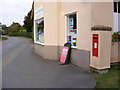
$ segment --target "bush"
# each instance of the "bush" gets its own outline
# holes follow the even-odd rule
[[[113,33],[112,37],[112,41],[115,42],[120,42],[120,31],[118,32]]]
[[[0,40],[7,40],[9,38],[1,36],[0,35]]]
[[[8,35],[10,36],[14,36],[25,37],[32,38],[32,32],[9,32]]]

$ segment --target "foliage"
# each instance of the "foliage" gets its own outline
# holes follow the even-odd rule
[[[114,65],[112,65],[110,71],[108,73],[102,74],[95,74],[96,79],[97,83],[96,81],[96,87],[94,88],[119,88],[119,85],[118,84],[120,83],[120,79],[119,78],[118,79],[119,75],[118,71],[120,71],[120,65],[118,64]]]
[[[32,38],[32,32],[16,32],[12,33],[14,32],[9,32],[9,36],[13,36],[24,37]]]
[[[0,37],[0,40],[7,40],[9,38],[5,37],[2,37],[4,36]]]
[[[20,31],[21,33],[21,31],[26,32],[26,29],[22,26],[21,25]]]
[[[21,25],[18,23],[13,22],[8,28],[8,32],[19,32],[20,28],[21,30]]]
[[[120,31],[118,32],[113,33],[112,37],[112,41],[115,42],[119,42],[120,40]]]
[[[23,30],[18,31],[20,32],[27,32],[25,29]]]
[[[4,30],[4,33],[2,34],[7,34],[8,27],[6,25],[2,25],[2,30]]]
[[[7,29],[7,26],[6,25],[2,25],[2,29],[5,30]]]
[[[32,31],[32,39],[34,42],[34,28]]]
[[[32,10],[30,10],[27,15],[27,17],[26,15],[24,19],[24,23],[23,27],[26,28],[27,32],[32,32],[33,24],[33,18],[31,18],[31,14]]]
[[[26,37],[32,38],[32,33],[30,32],[26,32],[25,28],[18,23],[13,22],[8,28],[8,34],[9,36],[13,36]]]
[[[15,36],[28,37],[32,38],[33,36],[32,29],[33,31],[33,17],[31,20],[31,10],[30,10],[27,15],[28,16],[25,16],[24,20],[24,24],[22,27],[19,23],[15,22],[14,22],[8,27],[5,25],[2,26],[3,29],[7,31],[4,33],[10,36]]]

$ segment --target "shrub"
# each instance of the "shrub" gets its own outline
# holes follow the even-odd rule
[[[120,31],[118,32],[113,33],[112,37],[112,41],[115,42],[120,42]]]
[[[9,32],[8,35],[10,36],[14,36],[25,37],[32,38],[32,32]]]
[[[7,40],[9,38],[1,36],[0,35],[0,40]]]

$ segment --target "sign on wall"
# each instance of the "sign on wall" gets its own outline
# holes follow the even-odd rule
[[[35,17],[33,18],[38,19],[43,16],[43,6],[42,6],[40,7],[36,10],[35,9],[34,15]]]

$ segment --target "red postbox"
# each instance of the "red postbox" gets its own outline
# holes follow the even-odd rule
[[[92,55],[98,57],[98,34],[93,34],[93,44]]]

